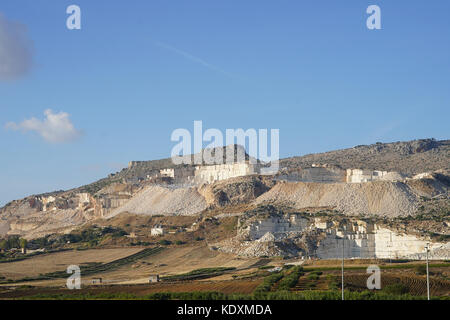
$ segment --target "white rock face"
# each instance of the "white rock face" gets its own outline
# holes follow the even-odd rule
[[[308,226],[308,219],[300,218],[296,215],[291,215],[289,219],[287,218],[278,218],[272,217],[268,219],[264,220],[260,220],[256,222],[251,224],[248,228],[248,232],[250,240],[255,240],[259,239],[269,233],[276,236],[277,234],[284,233],[299,233],[305,230]]]
[[[296,214],[292,214],[281,217],[273,216],[267,219],[256,220],[241,230],[237,237],[225,242],[219,246],[222,251],[248,256],[256,256],[278,254],[283,254],[277,247],[276,242],[285,239],[297,239],[305,234],[316,235],[313,239],[315,249],[309,250],[308,255],[313,258],[326,259],[341,259],[343,254],[346,259],[369,259],[373,258],[388,259],[399,259],[422,260],[426,258],[426,246],[429,245],[429,260],[435,260],[450,259],[450,243],[438,243],[425,240],[412,235],[398,233],[371,223],[359,220],[351,220],[344,225],[345,231],[338,227],[338,223],[321,218],[316,218],[309,220]]]
[[[321,259],[338,259],[342,257],[343,253],[342,245],[344,245],[344,258],[369,258],[392,259],[403,259],[424,260],[426,257],[426,247],[428,242],[430,247],[429,259],[433,260],[446,259],[450,258],[450,243],[432,243],[428,241],[420,239],[413,235],[399,234],[388,229],[373,225],[368,232],[364,231],[351,231],[344,234],[333,229],[327,229],[327,235],[325,239],[321,241],[316,251],[316,256]]]
[[[248,162],[236,162],[238,163],[224,164],[214,165],[200,166],[196,167],[195,174],[195,182],[199,184],[204,183],[213,183],[213,182],[242,176],[251,175],[259,172],[257,166],[252,164]]]

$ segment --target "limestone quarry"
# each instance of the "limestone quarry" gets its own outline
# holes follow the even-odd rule
[[[421,260],[425,259],[425,248],[429,242],[416,236],[397,232],[375,223],[353,218],[339,221],[328,218],[313,218],[300,214],[287,214],[283,215],[275,214],[268,217],[250,218],[242,217],[239,222],[239,229],[237,235],[233,238],[214,244],[218,250],[247,257],[278,256],[292,256],[304,259],[316,258],[323,259],[355,258],[368,259],[404,259]],[[430,249],[429,258],[437,260],[448,259],[450,255],[450,242],[445,243],[430,243]]]
[[[422,159],[423,172],[413,172],[410,166],[412,159],[419,152],[423,159],[428,151],[436,158],[441,154],[448,159],[448,142],[430,142],[429,148],[410,149],[404,156],[408,169],[403,172],[400,167],[354,167],[342,166],[348,159],[338,162],[335,157],[331,163],[316,162],[305,164],[311,156],[305,156],[305,161],[282,160],[280,171],[271,175],[260,175],[260,163],[253,163],[248,159],[243,162],[219,165],[173,166],[167,161],[131,162],[128,168],[92,184],[71,190],[31,196],[21,200],[12,201],[0,210],[0,237],[15,235],[31,239],[57,233],[66,233],[94,221],[104,221],[125,214],[141,216],[196,216],[200,221],[206,216],[220,216],[232,213],[239,218],[238,226],[229,232],[225,240],[209,244],[212,249],[244,256],[293,256],[303,258],[331,259],[338,257],[343,247],[347,258],[399,258],[422,259],[425,245],[430,242],[431,259],[449,259],[450,216],[448,210],[448,189],[450,182],[447,165],[439,169]],[[393,146],[374,145],[371,157],[375,159],[378,151],[383,159],[387,157],[386,150]],[[398,155],[393,152],[392,157],[398,160]],[[314,160],[324,160],[317,156]]]

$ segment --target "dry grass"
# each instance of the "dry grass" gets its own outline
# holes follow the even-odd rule
[[[125,266],[113,271],[102,274],[103,278],[117,283],[126,284],[131,284],[148,283],[148,274],[158,274],[161,276],[168,276],[186,273],[196,269],[220,267],[233,267],[239,269],[246,268],[256,262],[258,258],[250,259],[241,259],[229,254],[213,251],[205,246],[169,248],[162,252],[141,260],[131,265]]]
[[[203,244],[196,246],[185,246],[168,248],[160,253],[142,259],[114,270],[100,273],[82,278],[82,285],[90,285],[92,278],[101,277],[104,283],[111,284],[141,284],[148,283],[148,274],[158,274],[162,276],[176,275],[186,273],[196,269],[220,267],[233,267],[239,269],[247,268],[256,262],[258,258],[246,259],[238,258],[232,255],[211,250]],[[124,248],[120,249],[95,249],[83,251],[70,251],[40,256],[17,262],[0,264],[0,274],[9,279],[16,279],[63,270],[72,264],[80,265],[91,262],[110,262],[131,255],[143,249],[141,248]],[[35,286],[64,286],[66,279],[49,280],[17,283],[16,285],[22,285],[27,284]],[[226,277],[220,280],[230,279]]]
[[[95,249],[79,251],[67,251],[41,255],[20,261],[0,264],[0,275],[5,277],[8,279],[20,279],[26,277],[30,277],[52,272],[65,270],[70,265],[79,265],[96,262],[105,263],[126,257],[138,252],[143,248],[113,248],[111,249]]]

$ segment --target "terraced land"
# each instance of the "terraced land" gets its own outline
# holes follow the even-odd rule
[[[7,279],[17,280],[27,277],[35,277],[44,274],[60,271],[65,269],[70,265],[78,265],[103,264],[128,257],[141,251],[143,249],[134,247],[135,248],[112,248],[104,249],[74,250],[41,255],[20,261],[5,263],[0,264],[0,276],[4,277]]]

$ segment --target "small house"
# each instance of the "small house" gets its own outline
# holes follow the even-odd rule
[[[164,235],[164,230],[162,226],[160,225],[155,225],[151,230],[151,236],[160,236]]]

